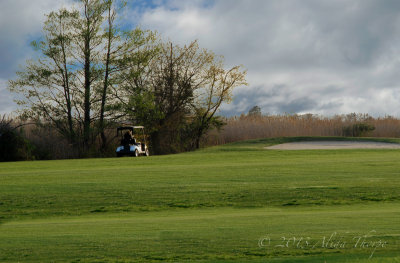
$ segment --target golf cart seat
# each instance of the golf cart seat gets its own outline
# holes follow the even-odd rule
[[[137,145],[137,143],[135,139],[136,138],[129,139],[123,138],[121,141],[121,145],[127,145],[132,144]]]
[[[117,157],[128,156],[134,156],[136,157],[141,155],[148,156],[149,156],[149,151],[148,149],[144,132],[144,127],[142,126],[122,126],[117,128],[117,136],[121,136],[122,137],[120,141],[122,143],[117,147],[116,151]],[[139,136],[143,136],[144,142],[144,143],[137,141],[135,137],[134,136],[134,130],[136,129],[140,129],[142,134]]]

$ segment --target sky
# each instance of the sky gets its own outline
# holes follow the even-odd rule
[[[152,1],[128,0],[128,8],[123,15],[124,21],[131,25],[158,31],[162,37],[182,45],[197,39],[200,46],[225,57],[226,68],[241,64],[246,69],[248,86],[235,88],[233,103],[223,105],[221,114],[229,116],[248,112],[253,106],[258,105],[264,114],[301,114],[310,113],[328,116],[351,113],[367,113],[376,117],[392,116],[400,117],[400,1],[396,0],[156,0]],[[33,52],[29,45],[30,41],[40,37],[45,14],[64,6],[68,6],[72,0],[0,0],[0,114],[8,113],[18,108],[12,101],[15,95],[6,90],[7,80],[15,78],[15,73],[24,62],[33,56]]]

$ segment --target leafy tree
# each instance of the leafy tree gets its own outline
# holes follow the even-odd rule
[[[192,125],[193,129],[194,146],[197,150],[200,146],[200,139],[206,132],[212,128],[216,128],[219,129],[225,123],[217,116],[215,116],[223,102],[227,103],[231,102],[233,89],[238,86],[247,85],[245,78],[246,72],[241,70],[241,66],[235,66],[227,70],[224,68],[222,58],[214,59],[213,63],[207,70],[206,80],[196,97],[194,107],[195,118],[194,125]]]
[[[261,116],[261,108],[258,106],[254,106],[249,110],[248,115],[249,116]]]
[[[343,136],[358,137],[366,136],[369,133],[375,130],[375,126],[371,124],[365,123],[354,123],[356,124],[351,124],[353,125],[343,127]]]
[[[106,117],[110,120],[117,120],[120,116],[120,114],[115,115],[113,109],[116,102],[114,94],[116,90],[120,90],[121,86],[126,85],[126,75],[141,75],[141,70],[148,62],[149,58],[157,51],[153,44],[156,40],[156,34],[148,30],[142,30],[139,27],[131,31],[123,31],[115,25],[117,11],[110,0],[107,6],[107,26],[104,35],[106,42],[106,51],[103,59],[104,59],[102,71],[103,73],[101,86],[102,88],[100,92],[101,96],[101,100],[99,124],[99,129],[101,137],[103,150],[106,147],[107,141],[103,128],[107,127],[106,123]]]
[[[43,40],[38,42],[34,41],[31,45],[42,54],[36,61],[28,61],[24,71],[17,72],[18,79],[9,81],[9,90],[22,94],[24,98],[16,102],[25,107],[23,112],[26,118],[40,119],[50,122],[55,126],[62,135],[68,138],[71,142],[75,142],[75,131],[73,121],[74,104],[72,100],[76,92],[75,82],[76,78],[76,72],[73,68],[72,53],[71,45],[72,39],[72,21],[78,17],[78,13],[62,9],[57,12],[53,12],[48,15],[44,27],[44,33]]]
[[[149,128],[151,136],[153,151],[160,153],[176,152],[184,150],[190,150],[199,147],[201,137],[211,128],[222,126],[222,121],[215,115],[223,102],[229,102],[232,96],[231,92],[234,87],[245,84],[245,72],[241,70],[239,65],[228,70],[224,69],[222,58],[205,49],[200,49],[198,43],[195,41],[183,47],[168,42],[158,45],[158,52],[154,53],[148,65],[140,75],[132,75],[127,78],[132,85],[125,85],[125,92],[130,94],[128,102],[123,102],[125,112],[131,115],[133,119]]]
[[[106,9],[106,4],[110,1],[81,0],[81,6],[82,12],[78,19],[73,20],[73,34],[76,53],[74,53],[76,64],[81,63],[81,69],[77,71],[78,81],[84,85],[79,89],[83,103],[83,143],[84,149],[87,149],[90,144],[91,126],[92,118],[91,114],[92,108],[92,104],[96,95],[93,90],[93,86],[97,84],[96,82],[100,77],[100,61],[102,52],[101,47],[103,43],[103,37],[101,33],[101,26],[104,19],[103,15]]]
[[[117,3],[121,8],[125,7],[121,1],[105,0],[79,0],[78,10],[61,9],[48,15],[43,29],[44,35],[42,39],[32,43],[39,55],[37,59],[29,61],[23,70],[17,73],[17,79],[9,82],[9,89],[24,96],[18,103],[24,107],[23,115],[27,118],[50,123],[66,138],[73,144],[87,150],[92,144],[97,136],[101,135],[103,149],[107,143],[104,131],[108,123],[115,117],[107,106],[111,98],[112,86],[117,86],[121,81],[120,77],[124,71],[131,72],[129,66],[133,60],[139,64],[138,54],[134,51],[154,35],[148,31],[143,31],[138,28],[132,31],[122,31],[120,25],[116,24],[118,12]]]

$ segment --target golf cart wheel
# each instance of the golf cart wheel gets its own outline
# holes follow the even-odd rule
[[[139,157],[139,153],[138,150],[135,150],[134,155],[134,157]]]
[[[149,150],[147,148],[145,151],[145,156],[149,156],[150,154],[149,155]]]

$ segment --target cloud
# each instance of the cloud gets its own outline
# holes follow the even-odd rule
[[[7,81],[3,79],[0,78],[0,117],[4,114],[9,114],[13,111],[15,110],[17,105],[13,102],[13,97],[11,93],[7,91],[6,86],[7,88]]]
[[[70,1],[34,0],[36,1],[22,0],[2,0],[0,3],[0,24],[2,25],[0,28],[0,33],[2,37],[0,43],[0,77],[5,78],[9,77],[18,69],[18,65],[23,64],[27,58],[31,55],[31,49],[29,45],[29,42],[39,37],[46,14],[63,6],[66,6]]]
[[[234,103],[223,107],[223,114],[238,114],[258,104],[264,112],[282,113],[286,112],[332,114],[354,112],[363,112],[375,115],[399,115],[398,98],[400,78],[398,73],[400,69],[400,25],[399,20],[400,2],[393,0],[339,0],[335,1],[323,0],[298,1],[292,0],[277,0],[265,1],[261,0],[243,1],[237,0],[197,1],[193,4],[188,4],[186,0],[165,1],[162,5],[150,7],[141,14],[140,23],[147,28],[159,30],[165,37],[179,43],[186,43],[195,39],[199,40],[200,45],[225,56],[227,65],[243,64],[248,70],[249,87],[236,89]]]
[[[69,6],[73,0],[58,1],[48,0],[37,0],[33,1],[27,0],[1,0],[0,3],[0,33],[1,37],[0,42],[0,114],[5,114],[15,110],[17,106],[13,101],[13,95],[7,89],[7,80],[15,77],[15,72],[19,69],[19,65],[23,65],[27,59],[31,57],[33,53],[28,42],[40,37],[40,33],[45,19],[45,14],[64,6]]]
[[[234,101],[229,105],[223,105],[222,113],[226,115],[245,113],[254,105],[260,106],[263,112],[276,113],[314,113],[330,115],[353,112],[360,112],[380,116],[387,114],[400,116],[400,49],[400,1],[394,0],[309,0],[305,1],[295,0],[192,0],[155,0],[151,1],[135,0],[129,3],[129,10],[124,14],[124,18],[130,20],[130,24],[139,24],[144,28],[159,31],[164,37],[183,45],[198,38],[201,47],[207,48],[225,57],[227,66],[242,64],[247,68],[249,87],[236,88]],[[28,45],[28,41],[39,36],[45,14],[60,7],[64,3],[60,1],[44,0],[29,1],[21,0],[1,0],[0,5],[0,17],[2,38],[0,42],[0,79],[12,79],[18,64],[22,64],[32,54]],[[1,97],[5,94],[0,85]],[[5,106],[0,105],[0,111]]]

